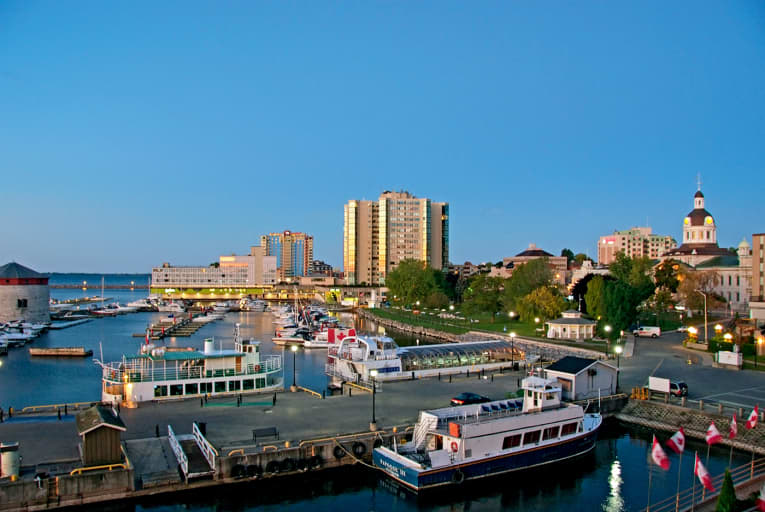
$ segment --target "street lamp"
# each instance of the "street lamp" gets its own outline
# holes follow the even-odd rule
[[[369,426],[371,431],[377,431],[375,410],[376,404],[375,405],[376,392],[376,383],[375,379],[379,371],[373,369],[369,372],[370,374],[372,385],[372,420]]]
[[[452,303],[449,307],[449,310],[453,312],[454,310],[454,306]]]
[[[707,307],[707,294],[697,289],[696,292],[700,294],[704,297],[704,320],[705,340],[705,344],[708,344],[708,330]]]
[[[610,348],[610,333],[612,329],[611,325],[606,325],[605,324],[604,329],[606,333],[607,347],[606,349],[607,353]]]
[[[757,366],[757,358],[760,347],[763,343],[765,341],[762,337],[758,337],[756,341],[754,357],[754,361],[755,369]]]
[[[509,316],[512,320],[516,315],[515,311],[511,311],[509,312]]]
[[[511,363],[514,369],[514,340],[516,336],[516,332],[512,332],[510,333],[511,341]]]
[[[293,392],[297,391],[296,380],[296,353],[298,349],[297,345],[293,344],[290,348],[293,354],[293,383],[291,387],[291,391]]]
[[[723,330],[723,326],[719,323],[714,326],[715,334],[719,336],[722,330]]]
[[[616,345],[614,351],[617,356],[617,365],[616,386],[616,391],[618,394],[619,388],[619,384],[620,362],[620,354],[621,354],[623,350],[621,345]]]

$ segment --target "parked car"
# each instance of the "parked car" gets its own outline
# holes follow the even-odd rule
[[[670,394],[677,397],[682,397],[688,395],[688,387],[686,383],[681,381],[676,382],[672,381],[674,382],[670,382]]]
[[[688,326],[683,325],[683,326],[678,327],[677,332],[688,332]]]
[[[464,392],[459,394],[451,399],[451,406],[457,406],[490,402],[491,400],[490,398],[470,392]]]
[[[632,332],[635,337],[647,337],[656,338],[661,335],[661,331],[660,327],[656,326],[641,326]]]

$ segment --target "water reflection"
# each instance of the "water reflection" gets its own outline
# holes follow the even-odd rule
[[[621,465],[619,460],[615,459],[612,463],[608,482],[610,489],[610,493],[603,507],[604,512],[620,512],[624,510],[624,501],[621,495],[621,487],[623,483]]]

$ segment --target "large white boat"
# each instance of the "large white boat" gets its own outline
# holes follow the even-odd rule
[[[410,488],[417,491],[549,464],[585,454],[593,448],[602,422],[601,414],[586,414],[580,405],[560,403],[561,389],[557,380],[538,377],[527,377],[523,382],[524,399],[505,400],[425,411],[421,411],[414,430],[412,443],[391,449],[384,447],[375,448],[373,455],[374,464],[392,478]]]
[[[152,310],[156,308],[157,303],[149,298],[143,298],[134,301],[128,302],[126,306],[135,308],[138,310]]]
[[[343,329],[331,327],[318,333],[311,339],[306,340],[302,345],[306,348],[328,348],[337,345],[346,337],[356,335],[356,331],[352,328],[348,329]]]
[[[392,338],[381,336],[356,336],[344,337],[336,346],[329,348],[326,372],[331,378],[331,385],[336,386],[346,382],[370,382],[372,370],[377,372],[376,380],[380,381],[437,376],[485,370],[496,370],[524,363],[525,354],[512,341],[498,340],[399,347]]]
[[[179,303],[170,301],[172,302],[166,303],[160,303],[158,306],[158,312],[184,313],[186,311],[185,307]]]
[[[102,368],[102,400],[106,402],[136,402],[172,400],[207,395],[246,394],[270,391],[283,388],[281,356],[277,355],[261,355],[259,342],[254,340],[241,340],[239,324],[235,324],[234,349],[215,349],[215,339],[205,339],[203,351],[188,349],[174,350],[145,344],[139,354],[131,357],[124,356],[121,361],[106,363],[96,361]]]

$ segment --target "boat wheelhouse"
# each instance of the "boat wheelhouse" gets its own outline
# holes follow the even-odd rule
[[[375,379],[379,381],[396,380],[454,374],[470,371],[495,370],[525,363],[526,355],[511,341],[497,340],[399,347],[392,338],[381,336],[356,336],[344,337],[339,343],[329,348],[326,373],[332,377],[332,384],[337,385],[343,382],[370,382],[373,370],[377,372]]]
[[[414,430],[412,443],[393,448],[379,447],[373,451],[374,464],[392,478],[410,488],[417,491],[544,465],[582,455],[593,449],[602,420],[601,414],[588,414],[578,405],[560,403],[561,389],[557,380],[537,377],[529,377],[523,380],[523,398],[495,401],[479,404],[422,411]]]
[[[144,345],[140,354],[132,357],[123,357],[123,361],[107,363],[98,362],[102,368],[102,400],[106,402],[137,402],[187,398],[208,395],[245,394],[272,391],[283,387],[282,363],[280,355],[261,355],[259,341],[240,339],[239,324],[235,324],[234,349],[216,349],[214,338],[205,339],[203,351],[188,349],[174,349]]]

